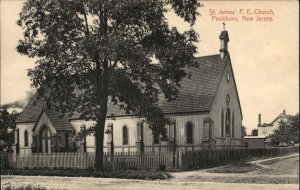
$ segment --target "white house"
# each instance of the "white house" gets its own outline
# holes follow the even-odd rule
[[[258,136],[262,136],[267,137],[275,132],[273,131],[279,128],[279,122],[283,120],[283,121],[287,121],[287,116],[285,111],[284,109],[282,113],[281,113],[269,123],[261,123],[261,114],[259,114],[258,119],[258,126],[257,124],[258,130]]]
[[[280,121],[287,121],[287,116],[285,111],[284,109],[282,113],[281,113],[276,117],[269,123],[261,123],[261,114],[258,114],[258,124],[257,126],[258,132],[257,136],[250,136],[244,137],[245,141],[247,142],[249,147],[257,147],[255,148],[261,147],[265,147],[270,145],[271,140],[268,136],[274,133],[274,130],[278,129]]]

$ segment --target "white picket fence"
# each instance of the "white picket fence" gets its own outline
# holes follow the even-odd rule
[[[14,167],[23,169],[42,168],[76,168],[81,169],[88,168],[92,168],[94,165],[95,153],[85,153],[67,152],[65,153],[54,153],[48,154],[36,153],[28,155],[17,154],[15,160]],[[176,155],[168,154],[141,154],[137,152],[127,152],[123,153],[121,152],[119,153],[114,153],[113,155],[109,153],[104,153],[103,162],[103,168],[106,169],[156,169],[160,167],[173,168],[179,167],[180,163],[181,154],[177,153]]]

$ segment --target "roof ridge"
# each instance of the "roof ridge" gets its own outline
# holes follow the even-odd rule
[[[168,101],[163,98],[159,101],[160,107],[164,113],[183,112],[187,113],[192,112],[201,111],[205,111],[210,110],[214,100],[218,87],[220,81],[224,72],[225,62],[220,57],[218,53],[213,55],[208,55],[195,58],[196,62],[200,63],[198,68],[189,69],[192,75],[191,80],[185,77],[180,81],[181,87],[179,90],[178,99],[172,101]],[[26,107],[23,111],[24,117],[20,118],[17,122],[25,122],[29,120],[36,120],[43,105],[39,105],[35,106],[31,105]],[[122,115],[124,111],[117,106],[111,105],[108,110],[108,115],[112,114],[117,115]],[[75,115],[72,117],[76,117]]]
[[[198,58],[211,57],[216,56],[220,56],[220,54],[214,54],[210,55],[207,55],[195,57]]]

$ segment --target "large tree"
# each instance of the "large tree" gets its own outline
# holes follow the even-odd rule
[[[20,54],[37,58],[36,67],[28,71],[33,85],[37,89],[38,97],[43,98],[49,107],[54,108],[64,113],[80,112],[82,118],[93,118],[96,122],[95,129],[96,148],[95,169],[102,169],[104,127],[107,115],[108,104],[117,104],[124,110],[145,118],[151,129],[157,131],[165,136],[165,125],[168,121],[158,106],[158,101],[161,93],[168,101],[177,98],[181,79],[187,75],[183,67],[196,66],[194,56],[196,49],[195,45],[198,36],[192,27],[198,14],[197,9],[200,5],[196,0],[177,0],[171,1],[151,0],[147,1],[101,0],[26,0],[17,23],[24,29],[24,39],[20,40],[17,49]],[[166,18],[167,11],[172,11],[192,26],[187,31],[180,33],[176,27],[170,27]]]
[[[0,149],[2,150],[7,148],[10,152],[10,150],[14,142],[14,130],[16,126],[16,124],[15,122],[18,115],[18,113],[9,113],[6,108],[7,107],[1,107],[0,110],[0,139],[6,144],[4,145],[0,145]]]

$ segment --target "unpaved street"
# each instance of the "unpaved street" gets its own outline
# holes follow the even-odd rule
[[[231,190],[238,190],[243,189],[248,190],[271,189],[269,190],[290,189],[299,189],[299,173],[294,171],[299,170],[299,155],[292,155],[294,156],[284,157],[278,160],[263,160],[269,162],[257,161],[256,164],[265,163],[264,167],[253,172],[240,174],[232,173],[210,173],[209,170],[205,170],[182,172],[172,172],[173,179],[165,180],[148,181],[144,180],[130,180],[126,179],[102,178],[72,177],[56,177],[34,176],[1,176],[1,186],[8,186],[10,185],[15,186],[38,185],[49,189],[55,189],[82,190],[87,189],[91,190],[95,189],[104,190],[136,190],[140,189],[144,190],[151,189],[155,190],[166,189],[179,190],[184,189],[188,190],[197,189],[206,189],[210,190],[214,189]],[[286,171],[281,173],[281,170]]]
[[[149,181],[137,180],[115,179],[110,178],[106,179],[100,178],[87,178],[53,177],[46,177],[40,176],[36,177],[20,176],[3,176],[1,184],[7,186],[9,182],[12,186],[29,185],[39,185],[44,187],[48,189],[57,189],[80,190],[85,190],[83,189],[92,190],[145,190],[149,189],[154,190],[170,189],[175,190],[187,190],[202,189],[211,190],[215,189],[226,190],[251,190],[268,189],[272,190],[281,189],[290,189],[297,190],[299,185],[295,184],[252,184],[230,183],[208,182],[183,182],[171,180],[165,181]]]

